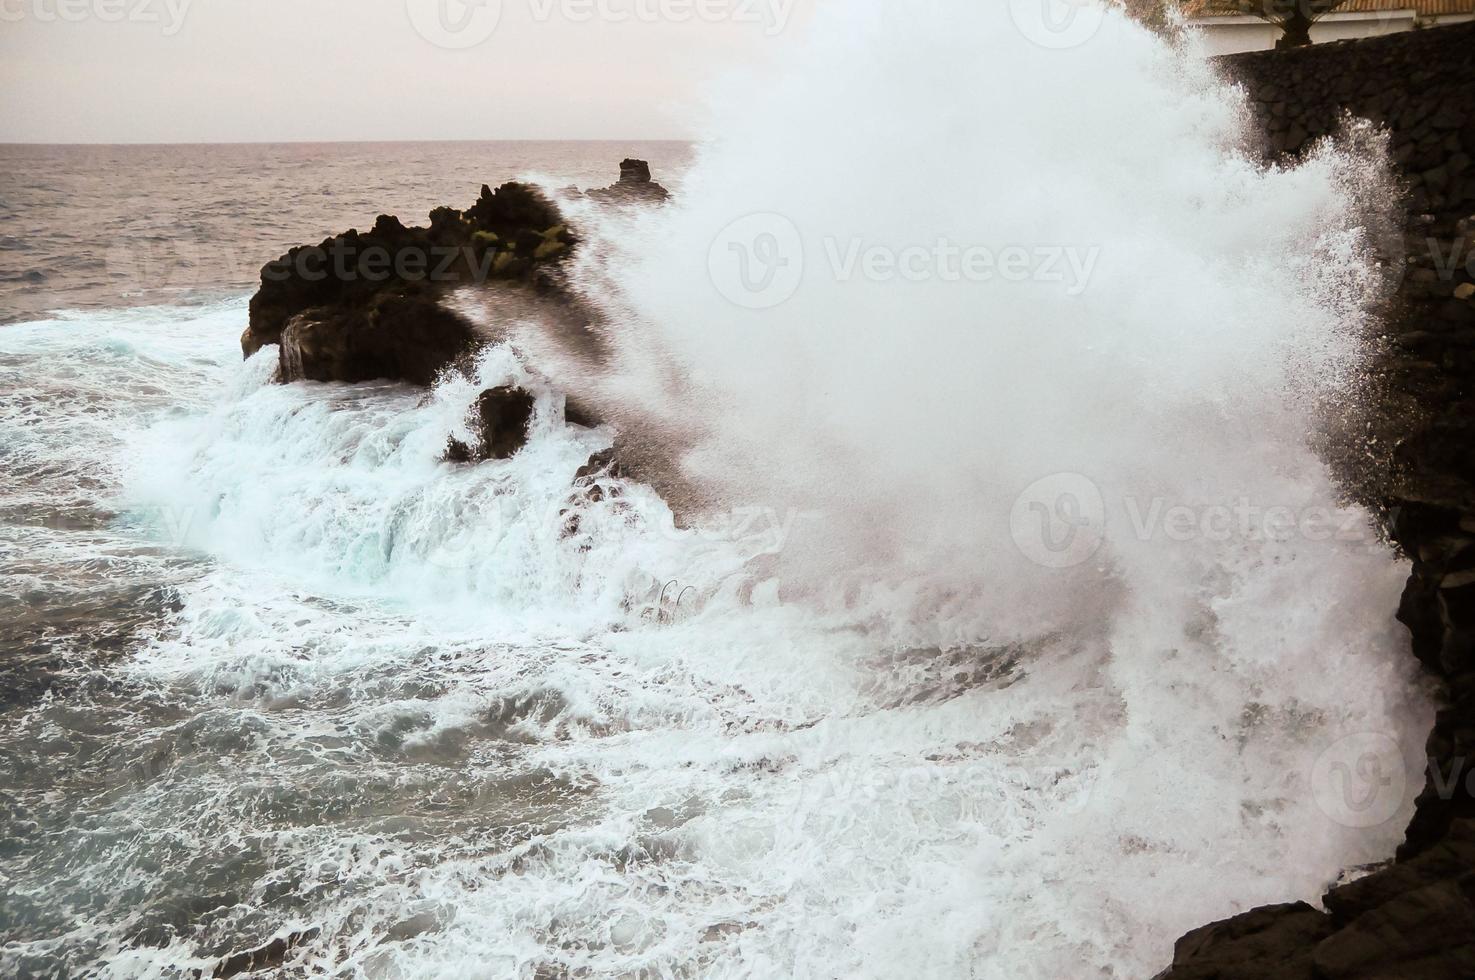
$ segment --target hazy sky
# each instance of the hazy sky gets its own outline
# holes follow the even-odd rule
[[[0,142],[170,142],[274,140],[682,138],[692,135],[702,82],[729,67],[765,57],[783,39],[805,29],[817,0],[0,0]]]

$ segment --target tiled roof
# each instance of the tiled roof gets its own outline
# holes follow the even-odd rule
[[[1372,12],[1406,10],[1411,9],[1421,16],[1433,16],[1451,14],[1466,14],[1475,13],[1475,0],[1351,0],[1338,7],[1337,11]]]
[[[1335,13],[1388,13],[1411,10],[1419,17],[1432,17],[1446,15],[1475,14],[1475,0],[1349,0],[1336,8]],[[1233,0],[1210,0],[1194,13],[1198,16],[1230,16],[1248,12]],[[1254,0],[1242,5],[1253,10]]]

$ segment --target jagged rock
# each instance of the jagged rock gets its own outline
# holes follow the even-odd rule
[[[469,446],[453,437],[449,442],[445,456],[446,462],[469,463],[492,459],[507,459],[519,452],[526,444],[535,402],[532,395],[518,387],[502,386],[481,392],[468,420],[478,437],[476,444]]]
[[[1316,980],[1311,968],[1314,946],[1332,932],[1330,917],[1306,904],[1298,903],[1260,908],[1192,931],[1176,942],[1173,965],[1154,980]]]
[[[625,183],[637,184],[650,182],[652,177],[650,168],[647,161],[630,158],[621,161],[620,167],[621,171],[620,182]]]
[[[1416,812],[1397,854],[1401,861],[1415,860],[1441,843],[1460,820],[1475,819],[1475,779],[1469,778],[1469,768],[1475,764],[1475,647],[1475,583],[1468,580],[1475,567],[1475,534],[1467,529],[1470,512],[1449,500],[1439,504],[1418,501],[1401,503],[1394,519],[1394,536],[1414,560],[1412,573],[1401,599],[1397,617],[1410,629],[1413,654],[1448,686],[1448,703],[1439,711],[1425,749],[1429,762],[1425,785],[1416,802]],[[1475,859],[1466,868],[1475,870]]]
[[[666,189],[652,180],[649,164],[645,161],[627,158],[620,163],[620,177],[617,183],[603,188],[592,189],[586,192],[588,197],[607,203],[660,203],[666,201],[670,195]]]
[[[1334,888],[1324,896],[1323,903],[1338,925],[1342,926],[1402,895],[1441,881],[1460,877],[1475,866],[1475,820],[1462,820],[1453,823],[1447,836],[1423,852],[1408,860],[1388,865],[1373,873]]]
[[[578,534],[582,527],[582,508],[589,504],[599,504],[608,499],[617,499],[624,495],[621,487],[608,481],[620,480],[630,476],[618,459],[619,445],[592,453],[586,463],[576,471],[572,483],[574,489],[567,500],[569,505],[558,511],[561,520],[560,537],[566,539]],[[580,550],[589,550],[586,543]]]
[[[1467,677],[1452,684],[1451,703],[1437,711],[1434,727],[1426,743],[1427,770],[1425,784],[1416,800],[1416,811],[1396,856],[1401,862],[1419,857],[1440,845],[1457,821],[1475,819],[1475,780],[1472,776],[1472,768],[1475,764],[1475,687]]]
[[[382,378],[429,385],[440,370],[480,340],[473,324],[440,302],[449,290],[471,283],[496,283],[502,288],[524,287],[545,292],[556,289],[550,271],[578,245],[556,205],[533,187],[512,181],[494,190],[483,185],[479,199],[465,213],[444,206],[431,211],[429,227],[407,228],[394,216],[382,215],[367,234],[352,230],[313,246],[299,246],[262,268],[260,288],[250,302],[250,324],[242,338],[243,353],[249,357],[265,345],[279,344],[279,380],[361,381]]]
[[[585,486],[599,477],[622,478],[627,475],[617,455],[617,447],[612,447],[591,454],[587,462],[576,471],[574,478],[574,486]]]
[[[448,363],[477,344],[477,334],[467,321],[439,305],[434,295],[388,293],[370,298],[364,305],[347,312],[330,307],[313,307],[290,318],[280,338],[279,379],[285,382],[302,380],[356,382],[385,378],[429,386]]]
[[[494,234],[508,242],[529,231],[538,241],[548,230],[562,228],[563,217],[557,206],[537,189],[519,182],[509,182],[494,190],[484,184],[478,201],[464,213],[465,220],[473,230]]]
[[[1469,980],[1475,973],[1475,873],[1469,873],[1458,879],[1439,882],[1395,897],[1358,918],[1317,946],[1313,958],[1317,978],[1328,980],[1392,980],[1405,977],[1423,980]]]
[[[573,396],[567,396],[565,404],[565,420],[567,424],[584,428],[596,428],[603,424],[603,421],[595,411],[581,400]]]

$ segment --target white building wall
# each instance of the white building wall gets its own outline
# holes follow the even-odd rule
[[[1215,55],[1273,48],[1281,33],[1278,27],[1258,18],[1249,16],[1192,18],[1190,23],[1201,31],[1207,54]],[[1370,13],[1332,13],[1316,22],[1310,30],[1313,43],[1372,37],[1413,29],[1418,19],[1414,11],[1407,10]],[[1423,26],[1446,25],[1474,20],[1475,15],[1461,14],[1424,19]]]

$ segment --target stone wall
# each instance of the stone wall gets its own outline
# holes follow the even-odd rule
[[[1392,154],[1404,181],[1404,264],[1397,293],[1383,312],[1387,328],[1368,375],[1370,445],[1388,448],[1360,455],[1380,461],[1374,473],[1354,476],[1370,505],[1388,514],[1390,534],[1414,565],[1397,615],[1410,630],[1412,652],[1441,685],[1442,706],[1427,744],[1429,775],[1397,858],[1370,874],[1329,890],[1318,909],[1303,903],[1261,908],[1194,931],[1180,940],[1162,980],[1326,980],[1475,977],[1475,725],[1475,162],[1475,23],[1358,41],[1228,56],[1219,63],[1245,86],[1257,114],[1268,160],[1301,154],[1319,137],[1336,132],[1345,113],[1373,120],[1390,131]]]
[[[1402,198],[1394,204],[1404,213],[1403,255],[1399,289],[1385,311],[1388,345],[1371,392],[1379,399],[1386,441],[1400,447],[1383,494],[1396,499],[1475,507],[1475,455],[1469,423],[1475,412],[1470,383],[1475,380],[1475,23],[1284,51],[1252,52],[1219,59],[1225,74],[1245,87],[1265,141],[1263,151],[1268,160],[1295,158],[1318,139],[1336,133],[1348,115],[1370,120],[1389,131],[1391,153],[1402,184]]]
[[[1299,154],[1315,139],[1335,132],[1345,112],[1387,126],[1393,135],[1393,159],[1409,181],[1411,211],[1418,213],[1433,212],[1448,223],[1475,212],[1475,87],[1469,83],[1475,68],[1475,25],[1469,24],[1407,32],[1380,38],[1312,46],[1296,50],[1251,52],[1218,59],[1229,75],[1244,84],[1257,108],[1272,154]]]

